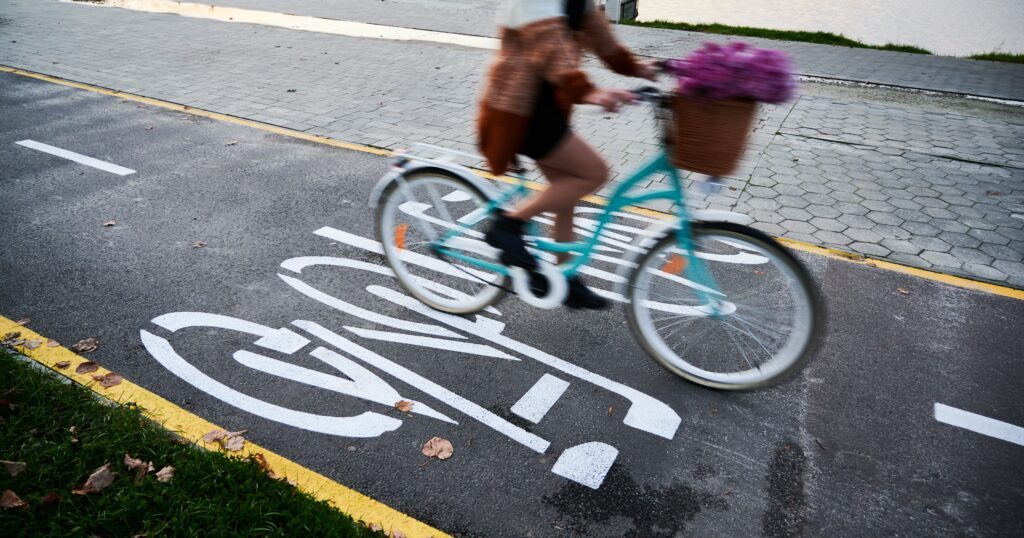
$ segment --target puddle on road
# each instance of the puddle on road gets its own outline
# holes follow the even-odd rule
[[[726,497],[719,493],[701,492],[685,484],[681,484],[662,489],[638,485],[621,465],[614,465],[608,474],[600,490],[595,490],[576,483],[568,483],[557,492],[544,498],[545,503],[555,508],[566,521],[568,533],[586,535],[601,533],[596,529],[589,529],[592,524],[608,524],[617,518],[632,521],[633,529],[625,534],[639,536],[658,535],[673,536],[685,530],[686,524],[694,519],[697,514],[704,511],[723,512],[731,509]]]

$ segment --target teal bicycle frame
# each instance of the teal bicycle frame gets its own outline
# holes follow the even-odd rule
[[[540,239],[536,241],[535,247],[540,250],[553,253],[571,253],[573,257],[558,266],[563,275],[568,278],[576,274],[579,268],[588,263],[604,229],[613,218],[614,213],[627,207],[658,199],[669,200],[675,204],[678,224],[676,235],[679,249],[687,255],[688,262],[685,266],[686,278],[698,284],[695,288],[703,303],[709,306],[713,317],[719,317],[720,301],[712,297],[713,293],[721,296],[718,285],[702,260],[695,254],[688,210],[685,202],[684,189],[678,171],[670,162],[667,153],[663,150],[617,186],[610,197],[590,238],[584,241],[566,242],[557,242]],[[462,231],[497,211],[509,202],[530,192],[525,179],[521,179],[520,183],[488,203],[484,212],[470,223],[462,223],[460,227],[447,231],[436,243],[436,252],[481,268],[507,276],[511,274],[508,267],[469,256],[458,251],[445,248],[446,241],[461,234]],[[641,181],[659,172],[668,176],[670,188],[634,195],[629,193]]]

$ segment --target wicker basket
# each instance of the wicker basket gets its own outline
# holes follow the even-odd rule
[[[671,162],[675,167],[713,176],[726,176],[735,169],[745,148],[747,136],[750,132],[757,109],[757,102],[750,100],[731,100],[696,98],[676,95],[673,99],[673,129],[670,135],[672,147],[671,152]]]

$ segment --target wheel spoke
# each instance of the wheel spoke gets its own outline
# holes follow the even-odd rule
[[[502,292],[503,275],[478,266],[472,262],[438,254],[434,247],[441,236],[452,231],[458,234],[475,233],[453,219],[453,214],[486,215],[487,201],[475,187],[459,178],[448,176],[440,172],[413,172],[383,198],[378,208],[378,223],[380,236],[385,243],[384,253],[389,265],[406,291],[429,306],[446,312],[462,314],[476,312],[493,302]],[[394,242],[399,227],[404,227],[409,238],[398,243]]]
[[[645,347],[668,367],[696,382],[722,388],[741,388],[770,382],[802,358],[806,352],[814,326],[803,321],[809,311],[802,302],[811,294],[797,292],[809,282],[803,271],[781,247],[735,230],[710,224],[694,228],[694,250],[700,255],[724,256],[740,252],[755,252],[766,259],[758,266],[728,264],[728,258],[705,260],[708,275],[713,278],[724,305],[719,315],[701,315],[707,307],[703,293],[681,281],[657,274],[671,255],[679,250],[672,239],[664,239],[643,258],[632,281],[636,284],[629,292],[632,303],[630,310],[638,336],[646,340]],[[684,308],[699,309],[688,316]]]

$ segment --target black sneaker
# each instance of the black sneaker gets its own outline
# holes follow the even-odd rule
[[[585,285],[578,275],[568,279],[568,294],[564,304],[571,309],[603,309],[609,307],[609,301],[594,292]]]
[[[525,221],[509,217],[505,213],[500,213],[495,217],[490,228],[485,235],[485,240],[488,245],[501,250],[500,260],[504,265],[519,267],[531,272],[536,271],[538,267],[537,259],[526,249],[526,244],[522,237]]]

